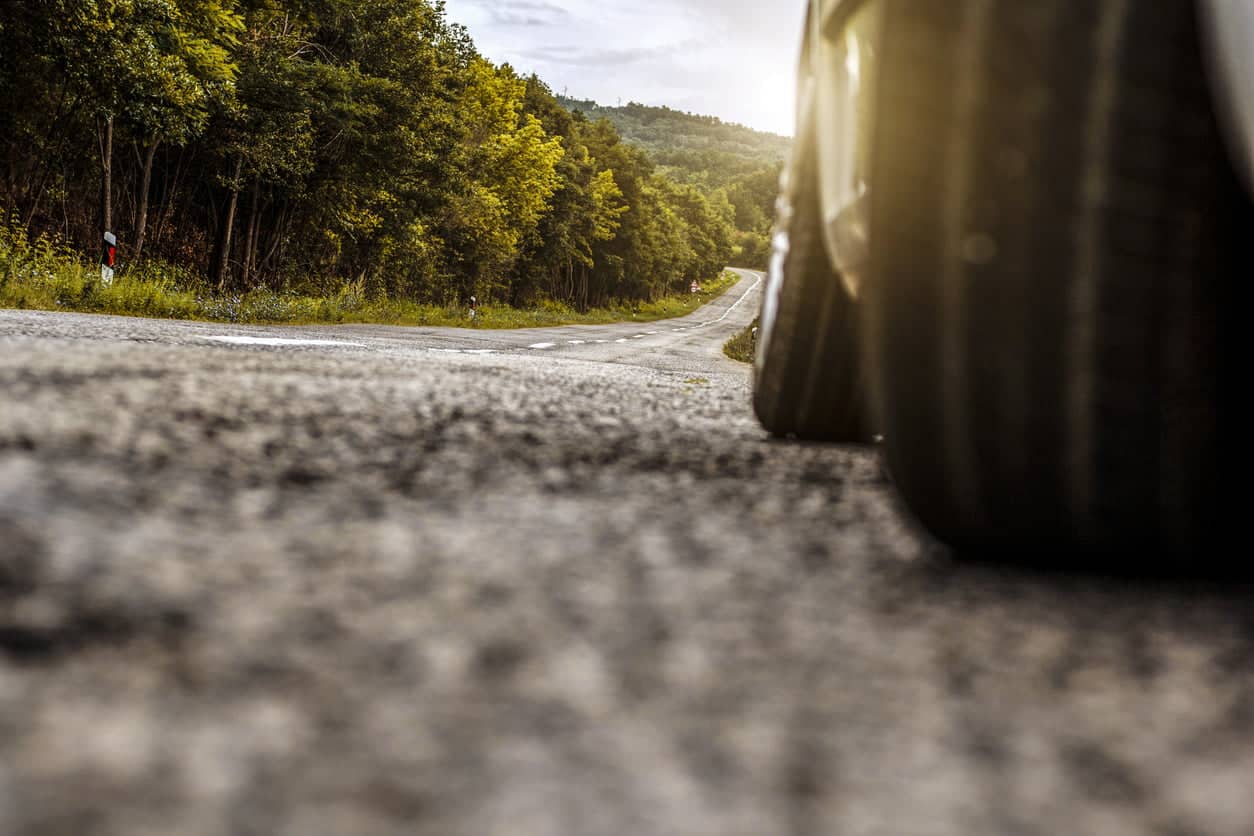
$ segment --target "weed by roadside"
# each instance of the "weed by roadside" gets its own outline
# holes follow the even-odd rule
[[[68,311],[257,324],[329,324],[344,323],[466,327],[504,329],[631,321],[646,322],[682,316],[718,297],[739,280],[730,270],[707,284],[702,293],[677,295],[652,302],[624,303],[582,312],[558,303],[547,302],[529,310],[482,303],[472,325],[464,307],[423,304],[401,299],[368,299],[360,283],[348,283],[326,296],[310,296],[264,288],[236,294],[219,294],[195,273],[163,263],[147,262],[120,272],[111,286],[101,286],[98,266],[86,264],[70,249],[44,236],[30,241],[21,229],[0,225],[0,307]]]
[[[754,358],[755,344],[755,338],[759,323],[756,317],[752,324],[727,342],[723,348],[725,355],[734,360],[745,363],[752,363]]]

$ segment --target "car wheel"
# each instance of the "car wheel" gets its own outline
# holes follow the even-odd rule
[[[867,348],[889,468],[909,507],[931,531],[960,548],[1028,552],[1192,554],[1216,529],[1224,393],[1225,296],[1234,284],[1237,226],[1251,217],[1224,150],[1207,87],[1193,0],[952,0],[885,0],[876,106]]]
[[[763,301],[754,367],[754,408],[763,426],[774,435],[843,442],[863,442],[871,438],[867,428],[859,328],[860,308],[834,272],[826,250],[820,192],[816,85],[808,70],[803,70],[799,107],[798,137],[782,179],[771,260]]]

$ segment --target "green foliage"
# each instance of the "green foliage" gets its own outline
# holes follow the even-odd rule
[[[662,107],[650,107],[635,103],[622,107],[605,107],[591,101],[562,98],[558,101],[584,117],[609,121],[626,142],[645,150],[667,180],[695,187],[725,215],[728,203],[732,207],[731,222],[735,227],[730,240],[733,261],[743,266],[764,268],[769,260],[771,228],[780,173],[791,146],[791,139],[723,122],[717,118],[689,114]]]
[[[203,131],[214,103],[229,98],[236,71],[230,52],[243,25],[231,2],[215,0],[44,0],[42,13],[25,21],[42,52],[38,57],[56,66],[66,91],[89,99],[87,108],[95,115],[116,115],[129,121],[141,135],[185,140]],[[56,77],[39,81],[57,83]]]
[[[563,106],[580,113],[590,120],[605,119],[611,122],[626,141],[643,148],[664,165],[672,164],[671,160],[689,154],[688,159],[696,159],[707,153],[703,168],[712,172],[722,166],[709,163],[722,159],[732,158],[752,163],[780,163],[785,160],[791,146],[791,139],[726,122],[714,117],[691,114],[664,107],[653,107],[633,102],[621,107],[607,107],[588,100],[579,100],[562,97],[558,100]]]
[[[85,264],[70,250],[44,235],[30,242],[21,227],[0,227],[0,304],[17,308],[90,311],[174,318],[190,318],[198,313],[198,301],[194,293],[179,286],[179,280],[188,281],[189,275],[174,268],[155,270],[151,266],[132,276],[124,276],[106,288],[101,285],[99,267]]]
[[[91,259],[98,248],[102,170],[107,170],[124,280],[103,291],[83,278],[82,307],[115,309],[275,320],[352,318],[373,305],[409,304],[460,311],[472,294],[483,303],[534,307],[553,302],[577,312],[660,299],[682,292],[692,278],[708,279],[745,248],[741,217],[756,228],[767,222],[748,206],[757,195],[659,168],[609,122],[570,112],[540,81],[483,60],[463,29],[449,22],[439,0],[47,0],[41,3],[0,3],[0,91],[12,105],[0,112],[0,218],[15,218],[31,241],[68,240]],[[147,260],[181,271],[173,286],[146,275]],[[114,154],[101,141],[102,116],[112,120]],[[727,143],[757,142],[735,128]],[[322,299],[317,312],[296,299]]]
[[[407,325],[473,326],[479,328],[518,328],[581,324],[599,324],[629,320],[645,322],[685,315],[725,292],[739,277],[729,272],[708,283],[699,297],[686,293],[662,298],[652,302],[622,302],[609,306],[580,311],[560,302],[546,301],[524,310],[501,304],[482,305],[473,324],[464,305],[425,304],[403,299],[369,298],[363,281],[344,282],[318,296],[261,287],[240,293],[216,293],[200,276],[173,265],[152,260],[124,272],[108,288],[101,285],[98,265],[84,263],[75,253],[44,235],[31,241],[19,226],[0,226],[0,306],[23,309],[84,311],[113,314],[256,324],[372,323]]]
[[[736,335],[724,345],[723,353],[731,359],[744,363],[753,363],[756,347],[755,334],[760,323],[756,318],[751,325]]]

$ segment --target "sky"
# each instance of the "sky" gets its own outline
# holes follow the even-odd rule
[[[449,18],[466,26],[481,53],[494,62],[511,64],[521,75],[538,74],[555,92],[612,106],[633,101],[707,115],[784,135],[792,135],[796,61],[805,9],[804,0],[501,0],[445,0]]]

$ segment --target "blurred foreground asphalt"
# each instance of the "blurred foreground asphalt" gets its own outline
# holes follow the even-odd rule
[[[720,356],[721,344],[757,312],[756,275],[701,312],[678,322],[507,332],[362,327],[278,329],[0,310],[0,834],[719,834],[1104,834],[1254,834],[1254,594],[1250,586],[1031,572],[959,561],[918,533],[898,506],[873,450],[770,441],[750,415],[748,370]]]

